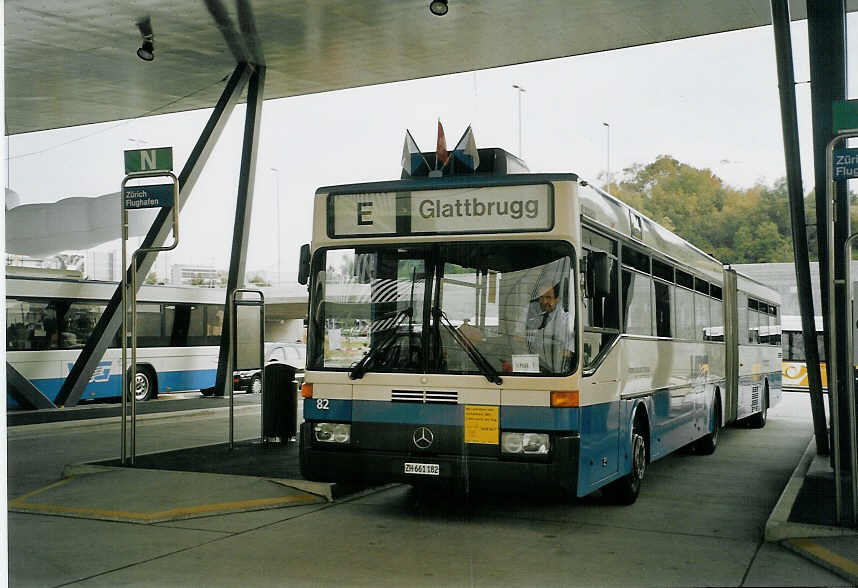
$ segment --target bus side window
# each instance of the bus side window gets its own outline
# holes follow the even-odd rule
[[[54,349],[58,348],[58,326],[56,309],[53,304],[46,302],[7,299],[7,350],[33,350]]]
[[[583,362],[585,366],[590,365],[606,347],[610,346],[619,333],[619,312],[618,299],[617,260],[613,254],[585,249],[581,262],[581,275],[583,318],[585,330],[583,336]],[[604,241],[596,243],[616,253],[616,244],[598,235],[585,231],[585,236],[589,235],[591,239]]]

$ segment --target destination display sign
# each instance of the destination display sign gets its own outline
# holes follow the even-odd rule
[[[128,186],[124,187],[123,198],[124,208],[130,209],[154,208],[172,206],[174,202],[174,184],[171,183],[167,184],[162,184],[138,186]]]
[[[329,196],[329,237],[428,234],[516,232],[547,231],[553,227],[553,193],[550,184],[536,184],[401,192],[350,194],[337,194]]]
[[[858,148],[842,148],[833,150],[833,180],[838,181],[858,177]]]

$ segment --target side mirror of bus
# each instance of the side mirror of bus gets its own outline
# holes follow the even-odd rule
[[[586,279],[587,293],[589,297],[598,298],[604,298],[610,295],[611,291],[610,265],[610,260],[606,252],[590,252],[588,255],[588,262],[586,266]]]
[[[310,273],[310,244],[303,244],[300,249],[298,283],[302,285],[307,285]]]

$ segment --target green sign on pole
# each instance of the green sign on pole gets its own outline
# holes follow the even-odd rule
[[[858,129],[858,100],[839,100],[833,102],[833,133],[838,133],[845,130],[854,129]]]
[[[135,172],[148,171],[172,171],[173,167],[172,147],[164,147],[160,148],[131,150],[124,151],[125,173],[127,174]]]

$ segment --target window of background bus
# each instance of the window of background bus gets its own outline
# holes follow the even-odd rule
[[[219,345],[224,317],[224,311],[222,305],[206,305],[206,322],[205,333],[207,345]]]
[[[170,346],[185,346],[206,345],[204,326],[205,309],[204,305],[181,304],[164,304],[164,327],[165,339]]]
[[[161,305],[150,303],[138,303],[136,311],[137,313],[137,345],[140,347],[153,347],[169,344],[162,335]]]
[[[7,350],[33,350],[56,349],[58,345],[57,319],[54,307],[48,302],[7,299],[6,317],[7,321]]]
[[[62,324],[60,329],[61,337],[60,346],[67,349],[82,348],[92,332],[105,308],[104,304],[92,302],[72,302],[62,319]]]

